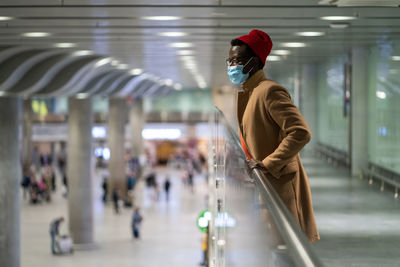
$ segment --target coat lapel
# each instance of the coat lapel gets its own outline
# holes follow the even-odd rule
[[[237,118],[239,126],[240,133],[243,137],[243,125],[242,123],[243,119],[243,115],[245,111],[249,97],[249,96],[248,92],[244,91],[240,91],[238,92],[237,101]]]

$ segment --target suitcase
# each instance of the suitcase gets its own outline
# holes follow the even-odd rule
[[[60,254],[73,253],[73,244],[72,239],[68,236],[61,236],[57,238],[56,239],[56,246],[58,249]]]

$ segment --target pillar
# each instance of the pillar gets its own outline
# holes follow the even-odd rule
[[[20,205],[19,186],[21,178],[21,171],[19,153],[19,109],[18,98],[10,97],[0,97],[0,187],[0,266],[16,267],[20,266]]]
[[[30,167],[32,163],[33,144],[32,141],[32,121],[33,117],[32,114],[31,99],[25,99],[24,101],[23,116],[23,148],[22,146],[23,151],[22,153],[23,161],[22,159],[23,165],[23,169],[27,171]]]
[[[126,185],[125,162],[125,148],[124,150],[125,137],[126,107],[126,103],[125,99],[113,98],[109,100],[108,132],[108,144],[110,149],[110,153],[109,170],[110,176],[111,188],[110,193],[115,188],[120,190],[123,195],[126,193]]]
[[[68,183],[68,203],[69,225],[74,244],[78,245],[77,248],[89,248],[93,246],[93,205],[92,198],[93,186],[91,174],[92,142],[92,102],[90,98],[81,99],[73,98],[69,98],[69,119],[67,173]]]
[[[302,113],[308,124],[312,134],[312,138],[305,148],[305,149],[310,151],[314,150],[318,141],[318,132],[317,123],[318,119],[317,117],[318,91],[317,68],[316,64],[303,64],[301,68],[300,82],[299,107]]]
[[[368,112],[367,108],[368,104],[368,48],[356,47],[352,49],[351,98],[351,143],[350,141],[351,172],[353,176],[361,174],[361,169],[366,167],[368,162],[368,141],[367,137],[368,127]]]
[[[143,109],[143,100],[141,99],[137,99],[132,102],[129,117],[131,136],[131,149],[132,157],[140,158],[139,157],[142,153],[143,155],[143,144],[142,131],[145,123],[145,119]]]

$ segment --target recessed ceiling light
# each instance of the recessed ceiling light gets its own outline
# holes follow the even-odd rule
[[[330,23],[330,25],[329,26],[334,29],[344,29],[348,27],[349,27],[350,24],[348,23],[342,22],[337,23],[333,22],[335,23]]]
[[[311,32],[297,32],[296,35],[301,36],[310,37],[314,37],[326,35],[325,34],[324,32],[313,32],[309,31]]]
[[[387,95],[385,92],[381,91],[377,91],[376,94],[377,97],[381,99],[385,99]]]
[[[156,34],[160,36],[171,37],[179,37],[188,35],[187,33],[183,32],[159,32],[161,33]]]
[[[280,56],[270,55],[267,57],[268,62],[269,61],[280,61],[281,59],[281,57]]]
[[[139,75],[143,73],[143,69],[139,68],[134,68],[136,69],[132,69],[130,72],[131,75]]]
[[[218,12],[212,12],[211,15],[217,17],[222,17],[228,15],[226,13]]]
[[[118,64],[117,68],[120,69],[127,69],[128,68],[128,64],[124,64],[120,63],[121,64]]]
[[[76,47],[76,44],[74,43],[58,43],[54,45],[55,47],[60,48],[69,48]]]
[[[280,44],[284,47],[289,47],[294,48],[305,47],[306,45],[305,43],[297,42],[289,42],[285,43]]]
[[[145,16],[140,19],[147,20],[156,20],[165,21],[174,20],[178,20],[182,19],[182,17],[174,16]]]
[[[176,83],[174,86],[174,89],[180,91],[178,90],[182,90],[182,85],[180,83]]]
[[[343,21],[354,20],[358,18],[354,16],[353,16],[325,16],[321,17],[322,20],[335,21]]]
[[[12,20],[13,18],[14,17],[4,16],[0,16],[0,21]]]
[[[193,45],[192,43],[178,42],[176,43],[171,43],[170,45],[171,47],[180,48],[185,48],[192,47]]]
[[[395,61],[400,61],[400,56],[392,56],[391,59]]]
[[[46,32],[29,32],[21,34],[25,37],[35,37],[37,38],[42,37],[46,37],[50,35],[50,33]]]
[[[79,50],[81,51],[77,51],[73,53],[73,55],[78,56],[85,56],[94,54],[94,52],[89,50]]]
[[[101,59],[95,64],[96,69],[97,68],[101,66],[105,65],[111,62],[113,60],[109,57]]]
[[[170,86],[174,85],[173,84],[173,80],[171,79],[166,79],[165,81],[165,85]]]
[[[272,50],[271,53],[272,54],[285,56],[290,54],[291,52],[288,50]]]
[[[192,55],[195,53],[191,50],[180,50],[176,52],[178,53],[176,54],[183,56]]]
[[[80,93],[76,95],[76,98],[79,99],[84,99],[90,96],[89,95],[88,93]]]

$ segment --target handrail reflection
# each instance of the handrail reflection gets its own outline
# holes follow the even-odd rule
[[[305,235],[288,210],[262,171],[258,169],[253,169],[250,173],[251,177],[255,182],[268,209],[274,220],[282,238],[289,247],[289,252],[293,259],[296,266],[301,267],[305,266],[308,267],[320,267],[324,266],[312,248],[311,245]],[[223,125],[229,133],[232,140],[234,141],[235,145],[241,148],[240,140],[237,133],[232,128],[227,121],[223,113],[218,109],[217,109]]]

